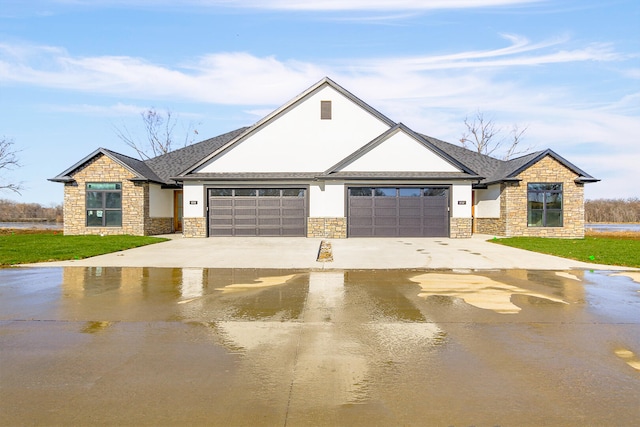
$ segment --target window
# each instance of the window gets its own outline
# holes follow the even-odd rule
[[[121,183],[86,183],[86,225],[89,227],[122,227],[122,192]]]
[[[563,191],[561,183],[530,183],[527,188],[528,190],[528,226],[533,227],[563,227]]]
[[[321,101],[321,119],[324,120],[331,120],[332,118],[332,102],[330,101]]]

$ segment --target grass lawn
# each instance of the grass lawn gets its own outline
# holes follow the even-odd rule
[[[501,238],[490,241],[499,244],[562,257],[592,263],[640,268],[640,233],[595,233],[587,235],[584,239],[560,239],[525,237]]]
[[[35,233],[26,233],[17,231],[4,231],[0,235],[0,266],[28,263],[63,260],[80,259],[165,241],[168,239],[143,236],[64,236],[59,232],[50,231]]]

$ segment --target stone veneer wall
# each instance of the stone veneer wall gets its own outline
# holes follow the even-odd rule
[[[506,227],[504,235],[508,237],[517,236],[549,237],[562,238],[584,238],[584,185],[573,181],[579,176],[551,157],[547,156],[521,173],[518,178],[522,180],[518,183],[508,183],[503,189],[501,199],[501,216],[504,215]],[[527,222],[527,183],[544,183],[563,183],[563,227],[528,227]]]
[[[307,223],[307,237],[332,238],[338,238],[342,239],[347,237],[347,219],[344,217],[330,218],[314,217],[312,218],[308,218]]]
[[[504,214],[502,218],[475,218],[474,220],[476,223],[476,228],[475,232],[481,234],[485,234],[497,236],[505,236],[505,229]]]
[[[173,227],[173,217],[151,217],[146,220],[145,231],[146,235],[170,234],[174,232]]]
[[[183,236],[188,238],[197,237],[207,237],[207,225],[205,217],[183,217]]]
[[[450,218],[450,238],[471,238],[472,234],[472,218]]]
[[[149,206],[149,189],[147,183],[134,182],[130,181],[134,174],[105,155],[99,155],[74,172],[72,176],[75,182],[65,183],[64,192],[64,234],[69,235],[97,234],[114,235],[128,234],[133,235],[145,235],[145,217],[148,218]],[[122,184],[122,227],[86,227],[86,182],[118,182]]]

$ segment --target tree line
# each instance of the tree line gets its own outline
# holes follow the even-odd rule
[[[585,222],[590,223],[640,223],[640,198],[630,198],[628,199],[598,199],[585,201]]]
[[[585,222],[590,223],[640,223],[640,198],[630,198],[628,199],[598,199],[585,201]],[[37,203],[20,203],[4,199],[0,199],[0,221],[5,222],[13,222],[43,220],[49,221],[62,222],[63,218],[63,204],[47,206],[43,206]]]
[[[61,204],[46,206],[36,203],[20,203],[5,199],[0,199],[0,222],[14,222],[35,221],[39,220],[44,221],[59,222],[63,222],[63,205]]]

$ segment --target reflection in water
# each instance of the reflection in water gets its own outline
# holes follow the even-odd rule
[[[632,351],[625,349],[615,349],[615,355],[624,360],[628,365],[637,370],[640,371],[640,360]]]
[[[258,288],[262,288],[281,285],[282,285],[296,276],[294,274],[290,275],[282,276],[265,277],[261,277],[257,279],[252,283],[234,283],[217,289],[224,293],[233,292],[239,292]]]
[[[460,298],[469,304],[482,309],[491,310],[503,314],[512,314],[520,312],[521,308],[511,302],[512,295],[525,295],[563,304],[569,304],[565,301],[546,294],[535,292],[512,285],[496,281],[488,277],[468,274],[453,274],[428,273],[415,276],[411,279],[421,284],[422,290],[419,297],[442,296]]]
[[[111,326],[112,326],[113,322],[109,321],[88,321],[82,331],[84,333],[89,333],[91,334],[100,332]]]
[[[182,268],[181,295],[182,300],[200,297],[204,292],[204,281],[203,283],[204,275],[204,269],[200,268]]]
[[[627,271],[629,272],[624,272],[611,274],[611,276],[622,276],[630,278],[634,281],[638,283],[640,283],[640,272],[636,271]],[[637,291],[640,292],[640,290]]]
[[[582,280],[575,275],[567,272],[555,272],[555,273],[557,276],[573,280],[580,281]]]

